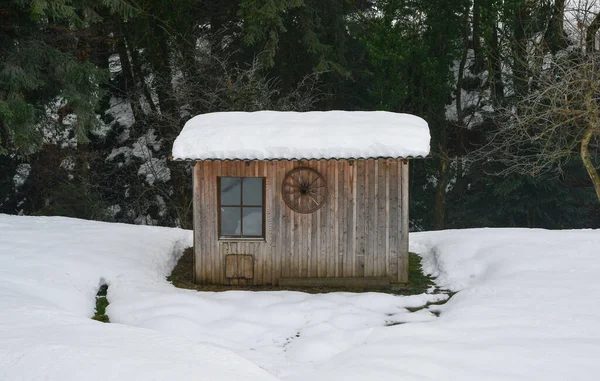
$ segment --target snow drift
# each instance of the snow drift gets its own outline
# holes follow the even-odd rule
[[[458,292],[444,306],[432,305],[413,313],[407,309],[446,299],[446,294],[425,294],[406,297],[375,293],[336,293],[312,295],[298,292],[199,292],[176,289],[165,280],[182,248],[191,244],[191,232],[175,229],[102,223],[62,218],[0,216],[0,380],[226,380],[371,380],[375,378],[410,380],[525,380],[596,380],[600,370],[600,305],[596,302],[600,293],[600,230],[558,231],[519,229],[480,229],[417,233],[411,234],[411,250],[421,253],[426,270],[437,277],[438,285]],[[108,284],[110,325],[92,321],[95,294],[102,281]]]
[[[150,285],[162,283],[174,264],[176,252],[180,253],[183,247],[191,243],[191,232],[175,229],[103,223],[63,218],[0,216],[0,381],[51,380],[237,380],[269,380],[274,378],[250,362],[227,350],[162,333],[118,324],[105,324],[89,319],[94,313],[96,292],[101,282],[109,283],[109,301],[114,295],[113,290],[141,284]]]

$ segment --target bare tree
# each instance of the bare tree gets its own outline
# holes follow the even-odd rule
[[[179,114],[154,114],[151,123],[169,148],[181,130],[184,121],[197,114],[221,111],[255,111],[262,110],[305,111],[313,109],[317,103],[326,96],[320,87],[319,73],[311,73],[302,78],[293,88],[282,91],[278,78],[270,77],[257,58],[247,65],[241,66],[228,55],[213,54],[210,50],[198,52],[197,58],[179,61],[179,66],[184,68],[173,78],[155,78],[157,82],[161,81],[175,84],[173,97],[170,101],[178,107]],[[153,192],[165,201],[167,209],[174,212],[179,225],[185,228],[192,227],[192,215],[191,168],[180,163],[168,162],[170,182],[158,182],[152,186]],[[152,160],[145,163],[144,171],[157,179],[165,168],[162,161]]]
[[[540,63],[528,81],[529,91],[517,97],[512,104],[499,111],[498,123],[499,129],[493,133],[485,146],[475,154],[478,158],[493,159],[503,163],[506,168],[499,173],[504,175],[514,173],[529,174],[533,176],[553,171],[560,172],[568,161],[577,158],[581,160],[588,174],[600,203],[600,178],[597,167],[600,131],[600,53],[583,49],[574,49],[569,52],[563,51],[555,55],[548,53],[537,58]]]

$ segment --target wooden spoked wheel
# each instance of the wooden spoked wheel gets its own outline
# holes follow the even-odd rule
[[[282,184],[282,196],[284,201],[289,208],[298,213],[307,214],[315,212],[325,204],[328,194],[326,181],[322,175],[314,169],[301,167],[293,170],[286,174]]]

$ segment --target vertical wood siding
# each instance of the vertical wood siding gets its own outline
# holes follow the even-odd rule
[[[299,277],[389,277],[391,282],[406,283],[408,276],[408,161],[388,159],[367,160],[273,161],[201,161],[194,164],[194,208],[195,278],[197,283],[244,285],[277,284],[280,278]],[[221,176],[265,178],[265,239],[261,241],[222,241],[218,240],[217,213],[217,178]],[[285,205],[281,197],[281,183],[288,172],[297,167],[310,167],[321,173],[327,182],[329,192],[327,202],[317,211],[311,214],[295,213]],[[226,259],[231,254],[251,255],[253,266],[251,279],[245,269],[244,277],[226,277]]]

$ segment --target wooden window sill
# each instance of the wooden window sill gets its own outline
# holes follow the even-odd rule
[[[263,237],[256,237],[258,238],[250,237],[222,237],[218,239],[218,242],[228,242],[226,243],[233,242],[266,242],[266,239]]]

